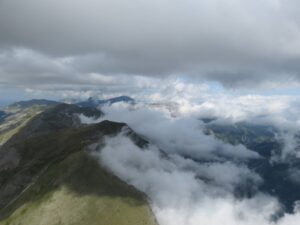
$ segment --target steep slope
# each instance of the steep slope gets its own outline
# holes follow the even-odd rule
[[[125,128],[126,124],[107,121],[88,126],[79,124],[77,115],[82,113],[89,116],[100,116],[101,112],[95,109],[63,104],[49,109],[30,120],[27,125],[23,128],[0,148],[0,223],[7,224],[105,224],[156,224],[148,205],[146,198],[143,194],[121,181],[101,167],[88,153],[88,146],[96,141],[100,141],[108,135],[115,135]],[[140,146],[147,143],[141,139],[128,128],[128,133]]]
[[[12,204],[3,210],[4,217],[3,224],[27,224],[38,225],[45,224],[49,225],[53,224],[97,224],[101,225],[112,224],[126,224],[130,225],[139,224],[156,224],[148,207],[144,196],[131,187],[125,184],[100,167],[96,161],[83,152],[79,152],[72,154],[64,160],[59,163],[50,166],[44,174],[31,186]]]
[[[46,100],[40,100],[36,99],[36,100],[25,101],[17,102],[8,106],[3,109],[3,111],[0,111],[0,145],[4,144],[7,140],[19,131],[21,127],[25,126],[28,121],[36,115],[51,106],[59,104],[60,103],[52,101]]]

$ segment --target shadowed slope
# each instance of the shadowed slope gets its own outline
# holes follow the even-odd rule
[[[116,135],[125,128],[127,128],[127,134],[141,146],[148,143],[141,139],[128,128],[126,124],[107,121],[91,125],[80,125],[77,115],[81,113],[90,116],[98,116],[102,114],[94,109],[62,104],[49,109],[33,118],[20,132],[12,137],[0,150],[0,157],[10,155],[5,162],[0,160],[0,220],[5,224],[106,224],[156,224],[143,194],[121,181],[101,167],[87,152],[86,147],[97,141],[101,141],[106,136]]]

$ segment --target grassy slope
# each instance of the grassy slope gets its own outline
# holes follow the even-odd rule
[[[24,110],[19,109],[19,111],[16,109],[12,110],[12,109],[6,111],[9,113],[14,112],[12,115],[7,118],[1,123],[0,124],[0,145],[4,143],[11,138],[14,134],[18,133],[21,128],[25,126],[30,119],[31,119],[46,108],[45,106],[32,106],[32,107],[24,109]]]
[[[20,198],[6,209],[2,210],[2,214],[6,215],[6,219],[0,221],[1,224],[18,225],[57,225],[61,224],[68,225],[83,225],[87,224],[92,225],[143,225],[151,225],[156,223],[148,206],[144,195],[104,170],[99,165],[96,161],[85,153],[81,151],[73,154],[58,164],[51,165],[46,172],[39,178],[37,182],[24,192]]]
[[[124,125],[105,121],[100,124],[77,128],[50,129],[42,132],[28,134],[34,125],[40,123],[32,120],[2,147],[8,150],[12,147],[18,149],[21,160],[16,168],[0,171],[0,206],[0,224],[13,225],[43,225],[56,225],[60,224],[69,225],[92,224],[103,225],[131,225],[140,224],[151,225],[156,223],[147,202],[145,195],[120,180],[102,168],[97,161],[86,153],[85,147],[107,135],[112,135],[118,133]]]

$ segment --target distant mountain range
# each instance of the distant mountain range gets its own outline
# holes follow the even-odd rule
[[[281,153],[284,143],[277,138],[279,135],[279,131],[274,127],[267,125],[252,124],[248,122],[239,122],[231,124],[221,125],[223,124],[214,123],[215,119],[205,120],[206,124],[206,129],[205,131],[207,135],[213,135],[217,138],[227,143],[234,145],[241,144],[258,153],[263,158],[250,160],[247,165],[251,169],[260,175],[264,181],[263,185],[259,187],[261,191],[269,194],[278,198],[278,199],[282,204],[286,212],[292,213],[296,201],[300,199],[300,191],[299,193],[300,183],[294,179],[292,179],[290,174],[292,170],[300,170],[300,162],[297,158],[291,157],[287,160],[281,161],[272,160],[272,157]],[[246,193],[242,190],[238,190],[238,195],[250,194],[251,193]]]

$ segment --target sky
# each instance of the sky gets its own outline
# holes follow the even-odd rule
[[[29,0],[25,1],[11,0],[0,0],[0,87],[1,103],[19,99],[38,98],[49,98],[56,99],[78,97],[83,98],[96,95],[102,97],[124,94],[142,96],[146,93],[159,91],[161,88],[179,80],[187,84],[191,83],[209,87],[209,91],[216,92],[216,85],[227,92],[243,95],[248,94],[271,95],[299,95],[300,70],[300,5],[298,0],[208,0],[150,0]]]

